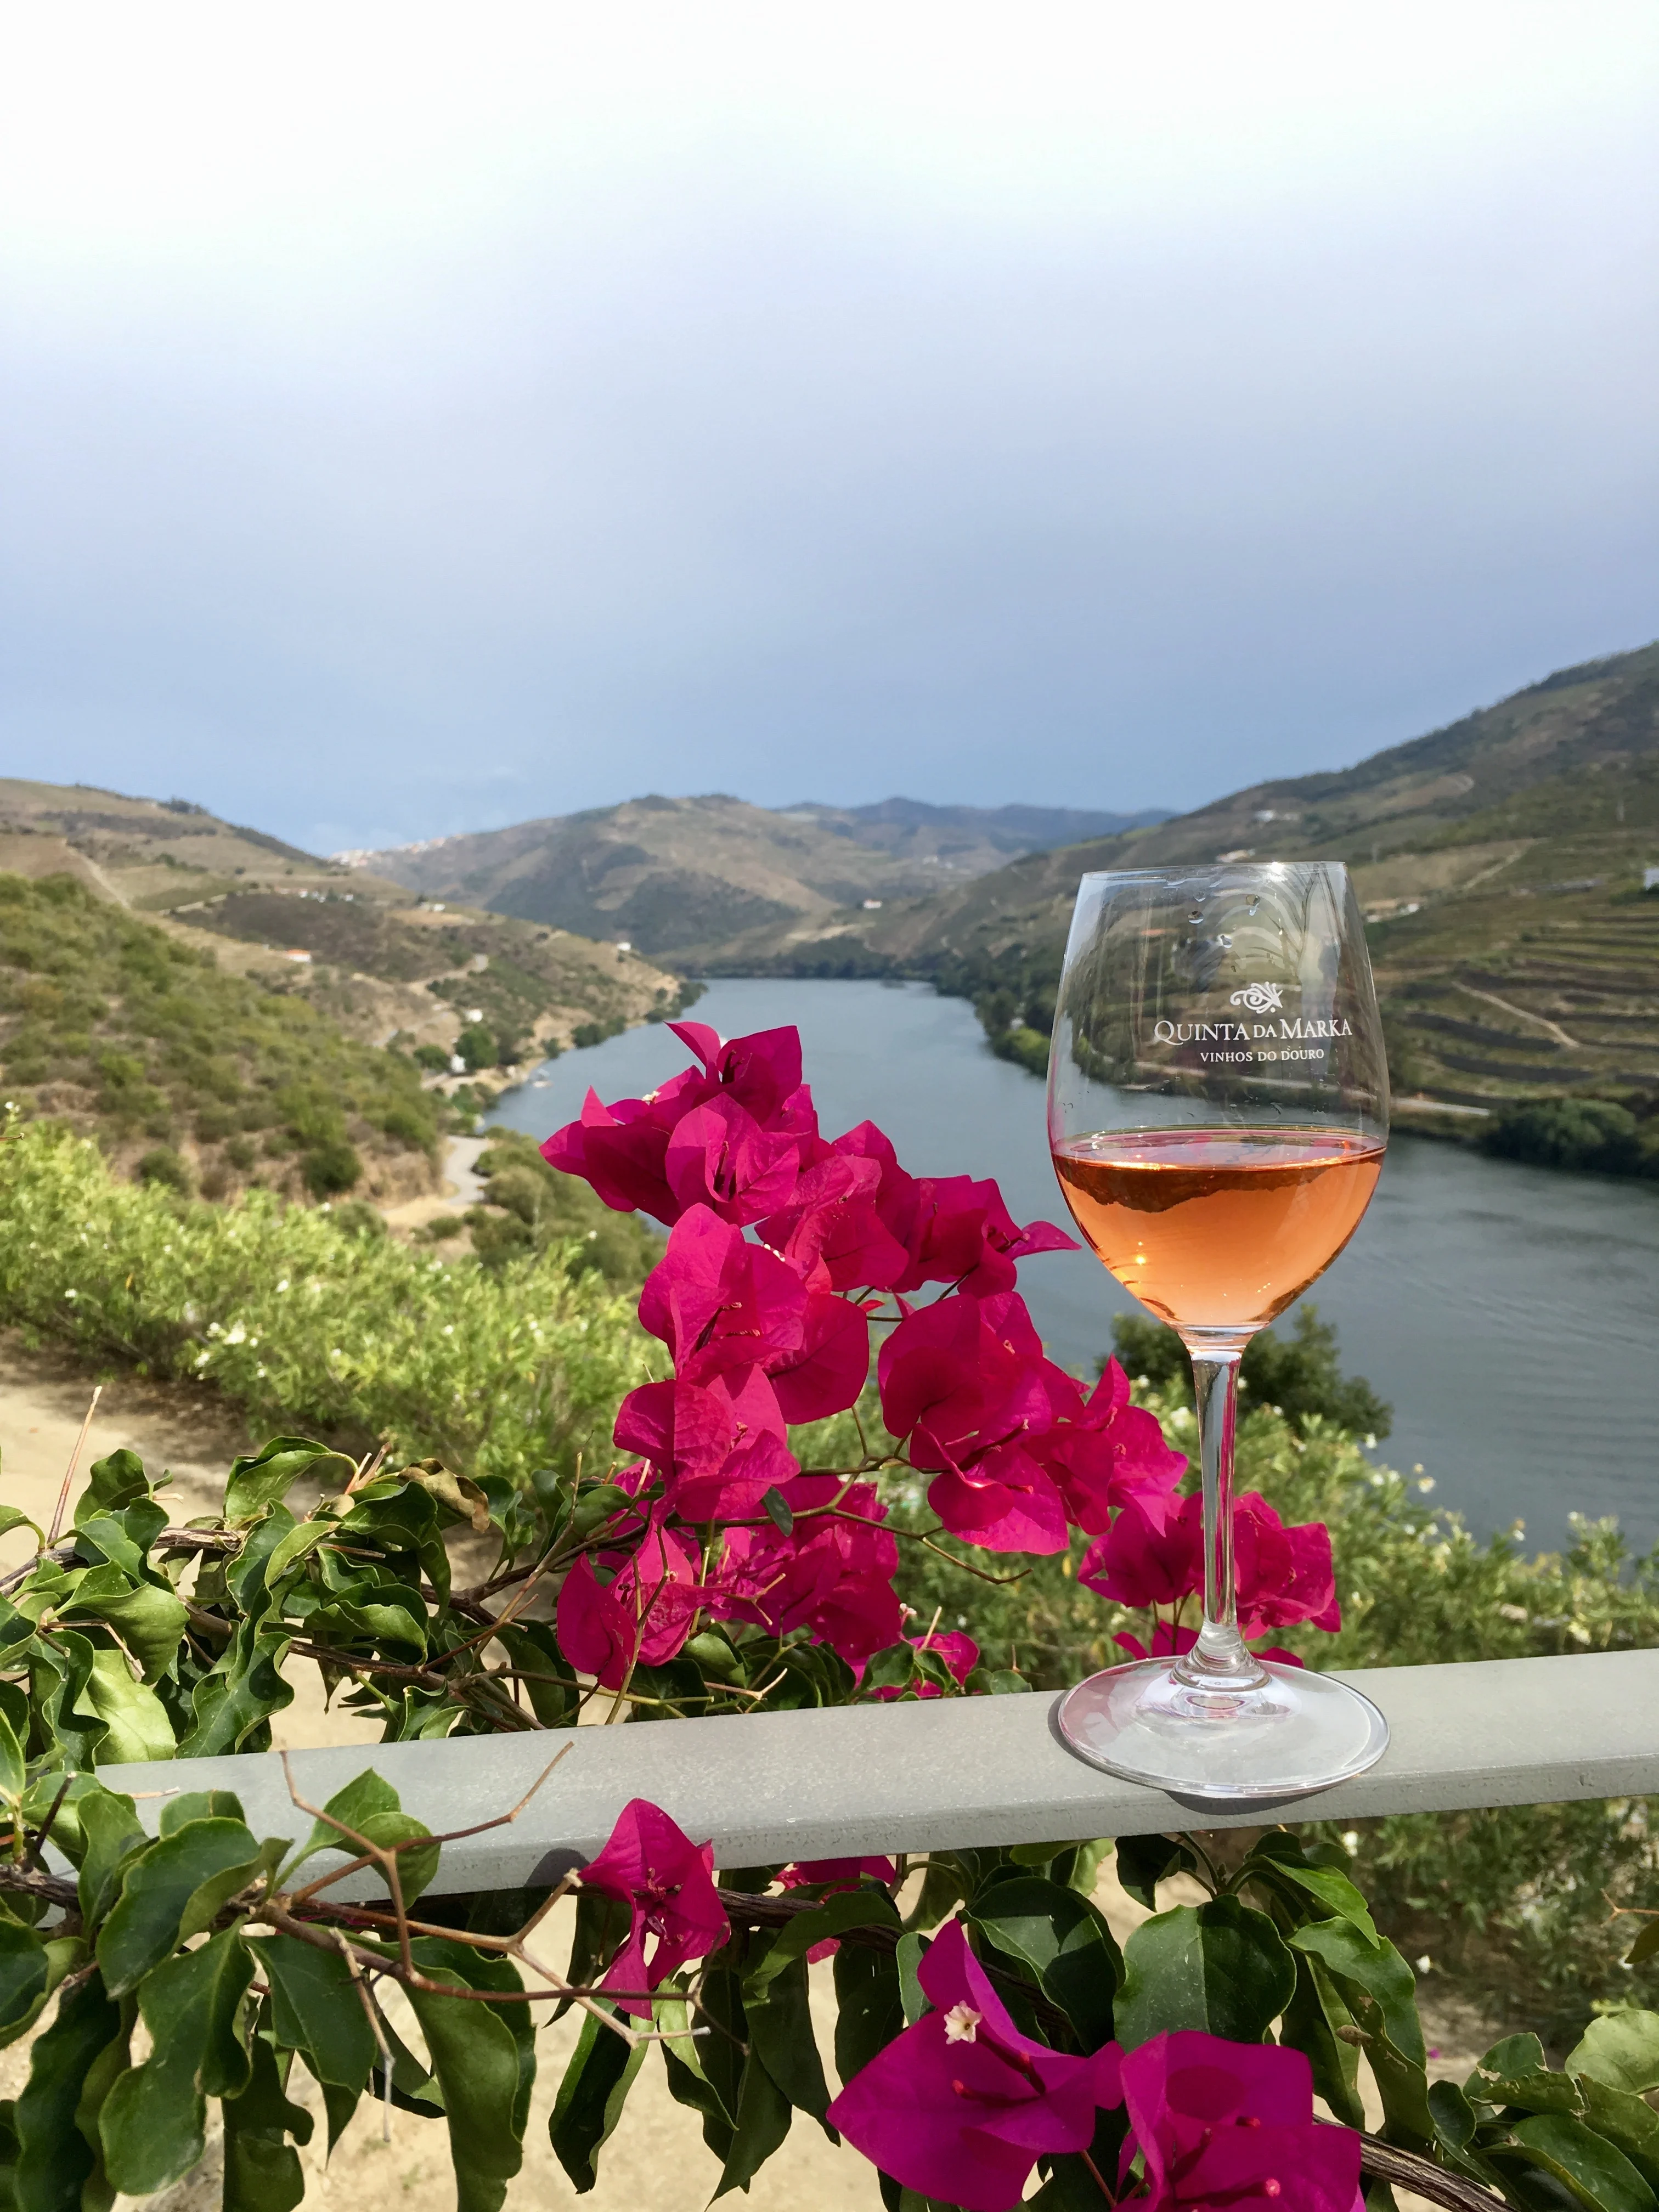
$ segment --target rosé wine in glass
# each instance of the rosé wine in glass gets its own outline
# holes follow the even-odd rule
[[[1258,1658],[1238,1631],[1232,1544],[1232,1459],[1238,1363],[1249,1338],[1286,1309],[1345,1248],[1363,1218],[1383,1165],[1389,1102],[1385,1054],[1362,924],[1345,869],[1328,863],[1222,864],[1085,877],[1079,888],[1056,1006],[1049,1070],[1050,1154],[1068,1206],[1089,1245],[1121,1285],[1181,1334],[1193,1359],[1204,1516],[1205,1621],[1191,1651],[1109,1669],[1068,1692],[1059,1711],[1060,1731],[1075,1752],[1109,1771],[1200,1802],[1288,1798],[1364,1771],[1386,1747],[1387,1725],[1370,1701],[1333,1678]]]

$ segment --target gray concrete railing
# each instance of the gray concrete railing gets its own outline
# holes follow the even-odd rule
[[[623,1804],[636,1796],[659,1803],[695,1840],[714,1839],[717,1865],[731,1868],[800,1859],[1080,1838],[1220,1826],[1659,1793],[1659,1650],[1353,1672],[1346,1677],[1387,1714],[1392,1739],[1382,1762],[1361,1778],[1274,1808],[1196,1807],[1101,1773],[1067,1752],[1052,1729],[1055,1698],[1047,1693],[956,1699],[300,1751],[289,1755],[296,1789],[316,1805],[371,1765],[435,1832],[460,1828],[510,1810],[565,1744],[569,1753],[516,1821],[447,1847],[434,1890],[466,1891],[547,1881],[598,1852]],[[106,1785],[133,1795],[152,1829],[168,1793],[213,1788],[234,1790],[257,1835],[305,1835],[311,1821],[295,1808],[275,1753],[102,1768]]]

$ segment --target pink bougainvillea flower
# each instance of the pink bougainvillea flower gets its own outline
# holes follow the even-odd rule
[[[816,1421],[854,1406],[867,1380],[870,1360],[869,1322],[866,1310],[854,1301],[822,1291],[808,1290],[801,1313],[798,1341],[792,1346],[766,1352],[763,1362],[787,1422]]]
[[[1186,1509],[1200,1501],[1187,1499],[1165,1519],[1139,1497],[1126,1501],[1107,1533],[1090,1547],[1078,1571],[1079,1583],[1105,1597],[1136,1608],[1176,1604],[1203,1587],[1201,1518]]]
[[[1328,1631],[1340,1627],[1328,1531],[1321,1522],[1287,1528],[1260,1493],[1245,1493],[1235,1502],[1235,1579],[1239,1629],[1247,1639],[1304,1620]],[[1079,1571],[1079,1583],[1107,1597],[1136,1607],[1176,1604],[1203,1589],[1201,1500],[1196,1495],[1184,1499],[1161,1525],[1144,1498],[1127,1502],[1108,1534],[1091,1547]]]
[[[1135,1659],[1176,1657],[1191,1650],[1199,1639],[1196,1627],[1176,1626],[1158,1620],[1152,1630],[1150,1647],[1133,1634],[1124,1631],[1115,1635],[1113,1642]],[[1295,1654],[1279,1647],[1265,1647],[1255,1654],[1261,1659],[1297,1667],[1305,1663]]]
[[[664,1508],[658,1506],[630,1551],[602,1553],[599,1566],[614,1570],[611,1581],[602,1583],[587,1554],[578,1554],[561,1588],[555,1616],[559,1644],[569,1663],[610,1691],[620,1690],[635,1664],[661,1665],[684,1648],[699,1607],[699,1553],[685,1535],[664,1523]]]
[[[921,1963],[920,1981],[934,2008],[903,2031],[854,2076],[829,2109],[830,2124],[902,2187],[977,2212],[1007,2212],[1017,2205],[1039,2154],[1085,2150],[1092,2140],[1098,2106],[1120,2102],[1119,2051],[1114,2044],[1085,2057],[1060,2053],[1019,2033],[969,1948],[960,1921],[944,1926]]]
[[[665,1166],[669,1129],[652,1119],[645,1101],[625,1101],[607,1108],[590,1088],[578,1121],[555,1132],[540,1148],[550,1165],[586,1181],[606,1206],[622,1212],[642,1211],[667,1224],[676,1220],[681,1209],[667,1182]]]
[[[1304,1621],[1333,1632],[1340,1628],[1340,1609],[1335,1589],[1331,1542],[1328,1527],[1317,1522],[1285,1528],[1277,1513],[1259,1493],[1245,1493],[1237,1500],[1235,1515],[1235,1545],[1241,1631],[1248,1637]]]
[[[743,1519],[753,1513],[769,1488],[786,1486],[799,1473],[798,1463],[786,1448],[784,1419],[770,1382],[758,1367],[714,1376],[706,1386],[671,1381],[640,1386],[622,1402],[613,1435],[622,1448],[644,1453],[664,1478],[665,1502],[680,1518],[702,1524],[710,1520]]]
[[[725,1042],[702,1024],[669,1025],[703,1064],[684,1071],[648,1097],[603,1103],[590,1090],[578,1121],[556,1132],[541,1148],[550,1164],[587,1181],[605,1204],[618,1211],[642,1210],[671,1227],[691,1203],[715,1206],[732,1220],[752,1220],[785,1203],[799,1165],[819,1142],[810,1091],[801,1082],[799,1036],[792,1027]],[[696,1119],[712,1109],[712,1120]]]
[[[878,1203],[883,1170],[879,1160],[832,1149],[800,1175],[787,1207],[762,1222],[760,1235],[788,1261],[812,1289],[842,1291],[884,1288],[903,1271],[909,1259],[905,1247],[887,1226]]]
[[[1054,1425],[1053,1376],[1023,1301],[1012,1293],[981,1300],[950,1297],[906,1316],[883,1346],[877,1369],[885,1421],[895,1436],[908,1437],[911,1463],[939,1474],[928,1492],[929,1503],[951,1533],[988,1548],[1051,1553],[1065,1548],[1067,1525],[1061,1493],[1030,1449],[1030,1439]]]
[[[759,1364],[800,1350],[808,1295],[795,1273],[775,1254],[743,1238],[742,1232],[701,1205],[691,1207],[674,1226],[663,1259],[647,1278],[638,1305],[641,1324],[670,1346],[679,1380],[704,1384],[722,1371]]]
[[[705,1956],[726,1941],[730,1926],[714,1886],[712,1844],[694,1845],[669,1815],[647,1800],[634,1799],[623,1808],[603,1850],[581,1873],[581,1886],[628,1904],[632,1916],[629,1935],[602,1978],[601,1989],[634,1992],[655,1989],[683,1964]],[[623,2010],[648,2015],[650,2001],[631,1994],[616,1999]],[[652,1954],[647,1958],[647,1938],[653,1939]]]
[[[1150,1412],[1130,1406],[1128,1377],[1115,1359],[1109,1359],[1094,1391],[1086,1399],[1080,1386],[1055,1369],[1049,1378],[1050,1396],[1059,1416],[1054,1426],[1029,1446],[1061,1492],[1069,1520],[1085,1533],[1098,1535],[1107,1531],[1111,1512],[1133,1497],[1141,1499],[1154,1519],[1172,1510],[1174,1491],[1188,1468],[1186,1457],[1166,1445],[1159,1423]]]
[[[853,1484],[844,1491],[836,1477],[803,1477],[790,1489],[789,1502],[798,1512],[841,1498],[837,1510],[799,1520],[787,1537],[767,1522],[728,1529],[722,1559],[704,1601],[718,1617],[747,1620],[781,1637],[804,1626],[856,1667],[898,1640],[903,1615],[891,1582],[899,1563],[896,1540],[880,1525],[886,1514],[872,1485]]]
[[[894,1860],[879,1856],[852,1856],[793,1863],[784,1868],[778,1878],[781,1887],[787,1891],[805,1887],[821,1887],[826,1895],[857,1889],[866,1876],[884,1886],[890,1886],[897,1876]]]
[[[735,1098],[723,1095],[682,1116],[665,1145],[665,1171],[674,1200],[681,1209],[703,1204],[725,1221],[739,1224],[760,1219],[787,1201],[799,1180],[799,1146],[790,1135],[766,1131]]]
[[[915,1185],[916,1206],[908,1237],[910,1267],[890,1287],[905,1293],[932,1281],[954,1283],[970,1298],[987,1297],[1013,1290],[1018,1259],[1044,1251],[1076,1249],[1075,1241],[1052,1224],[1036,1221],[1023,1228],[1013,1222],[994,1181],[961,1176],[919,1180]]]
[[[1149,2212],[1172,2212],[1223,2205],[1231,2212],[1353,2212],[1359,2179],[1360,2138],[1352,2130],[1314,2121],[1311,2068],[1303,2052],[1282,2046],[1232,2043],[1194,2031],[1158,2036],[1121,2058],[1121,2094],[1145,2170],[1145,2194],[1133,2200]]]

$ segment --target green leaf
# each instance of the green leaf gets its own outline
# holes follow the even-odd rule
[[[1033,1875],[1000,1881],[982,1891],[967,1917],[1001,1951],[1030,1968],[1045,1995],[1066,2013],[1086,2050],[1096,2050],[1112,2039],[1114,2029],[1114,1998],[1123,1969],[1122,1957],[1103,1917],[1090,1900],[1067,1887]]]
[[[9,1720],[0,1712],[0,1796],[15,1806],[21,1801],[27,1786],[27,1764],[23,1749]]]
[[[371,1768],[354,1778],[330,1799],[324,1808],[335,1820],[383,1848],[429,1836],[430,1830],[413,1816],[402,1811],[397,1791]],[[361,1856],[359,1847],[325,1820],[319,1818],[297,1856],[284,1867],[281,1879],[284,1888],[291,1885],[295,1870],[320,1851],[339,1852],[348,1861]],[[413,1903],[436,1875],[441,1847],[434,1844],[430,1848],[398,1852],[398,1880],[404,1904]]]
[[[1533,2113],[1510,2128],[1502,2140],[1487,2146],[1487,2154],[1501,2166],[1510,2165],[1511,2152],[1518,2150],[1527,2160],[1560,2183],[1589,2212],[1656,2212],[1656,2196],[1628,2158],[1580,2120],[1565,2113]]]
[[[732,2142],[713,2197],[716,2199],[735,2188],[747,2189],[750,2180],[787,2136],[792,2118],[792,2105],[757,2054],[752,2053],[743,2069],[738,2092]]]
[[[866,1947],[843,1944],[835,1955],[832,1969],[836,2001],[834,2057],[838,2076],[844,2085],[903,2028],[905,2021],[896,1956]]]
[[[1271,1832],[1261,1839],[1241,1866],[1237,1880],[1251,1877],[1264,1883],[1304,1919],[1336,1917],[1352,1922],[1370,1942],[1377,1940],[1377,1931],[1363,1895],[1345,1873],[1335,1868],[1311,1862],[1297,1838],[1283,1832]],[[1310,1912],[1306,1909],[1310,1899],[1318,1910]]]
[[[1647,1921],[1628,1954],[1625,1963],[1632,1966],[1644,1962],[1659,1952],[1659,1916]]]
[[[552,2149],[579,2193],[587,2193],[597,2185],[597,2155],[617,2126],[626,2096],[642,2063],[647,2045],[630,2043],[590,2013],[585,2014],[577,2045],[566,2068],[549,2123]]]
[[[170,1957],[147,1975],[137,1991],[141,2014],[153,2039],[152,2055],[117,2080],[105,2101],[99,2125],[107,2173],[118,2190],[144,2196],[177,2179],[198,2162],[204,2148],[206,2094],[235,2097],[248,2086],[252,2063],[240,2027],[242,2002],[252,1976],[252,1962],[237,1929],[228,1928],[196,1950]]]
[[[293,1482],[305,1474],[318,1472],[330,1462],[349,1467],[354,1464],[337,1453],[307,1438],[283,1436],[270,1440],[258,1455],[240,1456],[234,1461],[226,1485],[222,1517],[229,1527],[243,1526],[258,1518],[269,1506],[282,1503]]]
[[[1659,2086],[1659,2013],[1630,2007],[1595,2019],[1565,2061],[1565,2070],[1571,2075],[1589,2075],[1612,2087],[1639,2094]]]
[[[240,1821],[216,1819],[191,1821],[172,1835],[158,1839],[127,1865],[120,1896],[99,1933],[96,1948],[99,1964],[112,1996],[133,1987],[192,1934],[207,1926],[224,1902],[256,1874],[262,1856],[250,1831]]]
[[[1577,2077],[1583,2099],[1583,2117],[1595,2131],[1615,2145],[1636,2166],[1650,2189],[1659,2194],[1659,2116],[1640,2094],[1614,2087],[1589,2075]]]
[[[807,1960],[803,1950],[758,1988],[745,1984],[744,2000],[752,2064],[757,2057],[788,2103],[823,2123],[830,2099],[817,2050],[811,2017]]]
[[[23,2033],[44,2005],[47,1993],[48,1963],[45,1942],[34,1932],[12,1919],[0,1919],[0,2045],[9,2045]]]
[[[732,2120],[702,2064],[697,2039],[689,2032],[693,2025],[690,2007],[684,1992],[689,1977],[677,1976],[659,1988],[653,2005],[654,2027],[665,2037],[662,2045],[670,2093],[676,2101],[699,2113],[706,2142],[723,2165],[731,2147]]]
[[[1280,2040],[1306,2054],[1312,2068],[1316,2093],[1323,2096],[1339,2122],[1355,2129],[1364,2125],[1364,2107],[1358,2088],[1358,2049],[1337,2031],[1353,2028],[1352,2016],[1331,1976],[1320,1960],[1307,1952],[1296,1951],[1297,1990],[1283,2016]]]
[[[9,1504],[0,1505],[0,1536],[8,1534],[13,1528],[22,1526],[31,1528],[36,1536],[38,1548],[43,1552],[46,1547],[45,1534],[37,1523],[20,1509]]]
[[[1191,1849],[1180,1838],[1158,1834],[1118,1838],[1115,1848],[1117,1879],[1127,1894],[1151,1911],[1156,1911],[1156,1887],[1159,1881],[1179,1873],[1197,1875],[1199,1862]]]
[[[1441,2144],[1456,2153],[1467,2152],[1472,2144],[1478,2124],[1476,2114],[1463,2090],[1448,2079],[1430,2083],[1427,2094],[1428,2104],[1434,2120],[1436,2132]]]
[[[268,1986],[273,2032],[279,2045],[299,2052],[318,2083],[362,2094],[379,2055],[373,2030],[343,1955],[283,1935],[248,1940]]]
[[[174,1758],[177,1741],[166,1710],[152,1688],[131,1677],[125,1655],[115,1650],[93,1650],[87,1681],[76,1703],[76,1711],[94,1712],[106,1725],[94,1753],[99,1764],[128,1764]]]
[[[154,1684],[166,1673],[176,1653],[189,1620],[185,1607],[172,1592],[146,1582],[118,1592],[88,1592],[87,1577],[64,1611],[65,1617],[89,1616],[110,1626],[141,1666],[145,1684]]]
[[[1131,1936],[1124,1951],[1124,1978],[1116,2008],[1118,2039],[1127,2051],[1166,2031],[1198,2030],[1239,2042],[1260,2043],[1272,2021],[1291,2003],[1297,1985],[1294,1962],[1269,1917],[1227,1897],[1212,1899],[1200,1907],[1182,1906],[1153,1917]]]
[[[78,1528],[97,1516],[117,1511],[131,1504],[149,1498],[150,1488],[141,1458],[125,1447],[94,1462],[89,1470],[88,1486],[76,1502],[72,1524]]]
[[[526,2064],[519,2034],[492,2006],[412,1989],[406,1992],[425,2039],[443,2102],[457,2185],[457,2212],[499,2212],[508,2183],[520,2169],[532,2056]],[[483,1986],[522,1988],[517,1974],[504,1960],[490,1965],[457,1945],[428,1941],[415,1948],[426,1974],[457,1987]],[[524,2034],[528,2037],[528,2006],[515,2007]],[[452,1958],[466,1960],[464,1968],[438,1962]]]
[[[911,2026],[932,2008],[920,1983],[919,1968],[927,1948],[927,1939],[918,1931],[903,1936],[896,1948],[896,1961],[904,2026]]]
[[[185,1791],[167,1798],[162,1806],[158,1821],[158,1834],[167,1837],[194,1820],[220,1818],[245,1822],[245,1812],[240,1798],[232,1791],[212,1790],[204,1791]]]
[[[577,1895],[571,1951],[564,1978],[572,1987],[588,1987],[598,1982],[604,1969],[625,1937],[631,1923],[631,1912],[626,1901],[584,1887]]]
[[[1419,2148],[1434,2141],[1434,2121],[1427,2101],[1426,2057],[1412,1969],[1392,1944],[1380,1939],[1373,1943],[1349,1920],[1334,1919],[1299,1928],[1289,1939],[1292,1947],[1318,1959],[1331,1974],[1361,2033],[1386,2116],[1386,2139]]]
[[[770,1980],[823,1942],[838,1938],[854,1928],[880,1926],[898,1929],[901,1922],[896,1908],[884,1890],[862,1885],[858,1890],[836,1893],[810,1911],[799,1912],[776,1936],[743,1977],[746,1998],[765,1989]]]
[[[110,1791],[95,1783],[76,1800],[76,1810],[82,1837],[82,1853],[77,1896],[83,1923],[89,1930],[95,1929],[112,1905],[119,1888],[123,1866],[137,1850],[148,1848],[149,1839],[137,1817],[133,1798]]]
[[[198,1681],[191,1697],[195,1726],[178,1744],[179,1758],[212,1756],[260,1747],[259,1737],[266,1735],[269,1716],[292,1703],[294,1691],[279,1670],[287,1649],[286,1637],[263,1634],[258,1613],[240,1621],[233,1639],[210,1674]],[[249,1551],[270,1526],[266,1522],[252,1533]]]
[[[1489,2051],[1467,2079],[1463,2087],[1468,2099],[1497,2107],[1515,2107],[1531,2112],[1560,2111],[1577,2114],[1583,2111],[1583,2098],[1577,2083],[1570,2073],[1556,2073],[1547,2068],[1540,2040],[1533,2033],[1520,2033],[1503,2039]]]
[[[61,2004],[52,2025],[38,2038],[32,2050],[29,2078],[15,2105],[15,2123],[20,2148],[15,2184],[18,2212],[81,2212],[82,2189],[97,2164],[94,2149],[76,2123],[87,2076],[103,2052],[124,2040],[122,2009],[107,1997],[101,1977],[95,1972]]]
[[[286,2081],[289,2061],[285,2051],[279,2059],[270,2047],[264,2014],[251,2043],[252,2071],[248,2087],[239,2095],[223,2101],[224,2173],[222,2212],[292,2212],[304,2197],[305,2182],[300,2159],[289,2137],[304,2145],[313,2132],[312,2116],[286,2097]]]
[[[338,1524],[331,1516],[307,1519],[291,1528],[274,1547],[266,1563],[265,1575],[268,1586],[274,1587],[296,1562],[307,1556],[327,1538],[338,1536]]]

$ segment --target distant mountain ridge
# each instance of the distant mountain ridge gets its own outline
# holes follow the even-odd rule
[[[428,898],[452,899],[590,936],[610,936],[685,964],[771,963],[794,944],[816,938],[847,911],[877,911],[891,899],[922,897],[938,885],[965,883],[1057,840],[1113,833],[1166,818],[1159,811],[1134,815],[1012,806],[988,810],[895,799],[862,808],[839,808],[811,800],[781,811],[760,808],[724,793],[673,799],[653,793],[618,805],[386,850],[338,856]]]
[[[1162,823],[1030,855],[938,896],[845,915],[791,957],[798,973],[918,975],[974,1000],[994,1049],[1041,1073],[1076,884],[1083,873],[1111,867],[1212,863],[1224,858],[1341,860],[1349,866],[1370,935],[1396,1091],[1493,1111],[1520,1098],[1613,1096],[1643,1115],[1659,1115],[1659,894],[1644,890],[1646,871],[1659,868],[1659,643],[1558,671],[1494,705],[1341,770],[1259,784]]]

